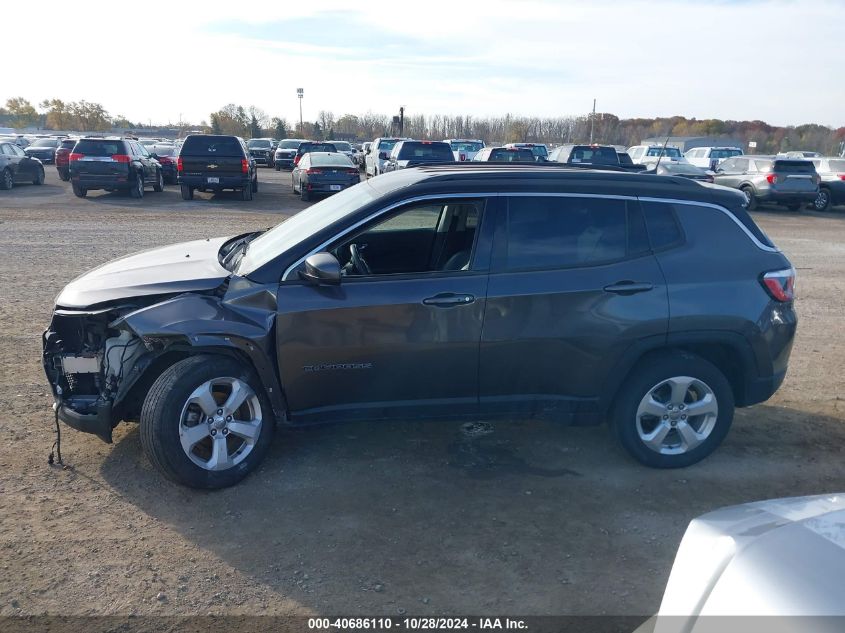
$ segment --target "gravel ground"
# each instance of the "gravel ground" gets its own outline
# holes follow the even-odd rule
[[[0,615],[384,614],[650,614],[657,609],[678,543],[690,519],[717,507],[766,498],[845,490],[845,407],[840,395],[845,347],[841,317],[845,308],[845,213],[791,213],[775,210],[757,213],[756,220],[786,252],[798,270],[799,330],[786,383],[770,402],[737,412],[735,424],[723,447],[701,464],[679,471],[653,471],[635,464],[613,445],[605,428],[563,428],[535,421],[462,426],[458,423],[347,424],[278,433],[270,455],[258,472],[235,488],[213,493],[191,491],[165,482],[142,457],[136,426],[119,425],[113,446],[69,430],[62,436],[66,469],[46,465],[53,438],[51,400],[40,365],[40,334],[48,321],[53,299],[64,284],[88,268],[119,255],[167,243],[266,227],[306,206],[289,193],[287,173],[261,170],[261,190],[252,204],[228,194],[182,202],[176,186],[138,201],[115,194],[94,193],[79,201],[49,166],[47,184],[0,192],[0,297],[0,601]]]

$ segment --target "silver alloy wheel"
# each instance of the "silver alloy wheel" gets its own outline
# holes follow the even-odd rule
[[[677,455],[686,453],[694,449],[707,439],[715,427],[718,416],[718,403],[712,389],[705,383],[699,379],[687,376],[677,376],[662,381],[650,389],[641,400],[636,415],[636,429],[639,437],[647,447],[658,453],[668,455]]]
[[[821,189],[817,195],[817,197],[814,201],[814,207],[818,210],[824,210],[828,206],[830,194],[825,190]]]
[[[262,422],[262,412],[259,398],[248,384],[240,379],[229,377],[221,377],[204,382],[191,393],[183,407],[179,424],[179,433],[182,449],[192,462],[205,470],[220,471],[235,467],[245,459],[253,449],[260,435]]]

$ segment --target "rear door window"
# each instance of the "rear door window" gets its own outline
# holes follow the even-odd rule
[[[553,269],[586,266],[623,259],[628,255],[628,201],[615,199],[567,197],[516,197],[508,197],[506,266],[508,270]]]

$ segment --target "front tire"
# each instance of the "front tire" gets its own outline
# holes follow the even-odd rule
[[[310,192],[306,189],[301,180],[299,183],[299,189],[300,197],[301,201],[308,202],[311,198]]]
[[[161,170],[157,170],[156,173],[157,176],[156,183],[153,188],[154,191],[160,193],[164,191],[164,178]]]
[[[44,184],[45,180],[45,172],[42,166],[38,170],[33,180],[33,185],[39,186]]]
[[[140,435],[143,451],[153,465],[167,478],[177,483],[194,488],[217,489],[236,484],[249,474],[264,458],[272,441],[275,423],[271,406],[256,376],[245,366],[233,359],[219,356],[200,355],[183,359],[165,370],[153,384],[144,401],[140,421]]]
[[[194,196],[194,189],[187,185],[183,184],[180,186],[181,190],[181,195],[183,200],[192,200]]]
[[[671,355],[653,356],[635,367],[617,397],[612,412],[611,424],[619,442],[632,457],[643,464],[655,468],[680,468],[696,463],[714,451],[727,435],[733,419],[734,399],[730,385],[720,370],[704,359],[686,352],[678,352]]]

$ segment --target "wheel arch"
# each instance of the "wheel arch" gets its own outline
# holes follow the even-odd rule
[[[652,337],[643,340],[629,347],[613,368],[604,383],[606,387],[599,399],[601,411],[605,416],[611,411],[621,390],[629,376],[641,366],[657,356],[673,354],[689,354],[700,357],[714,365],[725,377],[730,385],[737,406],[743,406],[747,400],[747,393],[749,382],[759,375],[758,362],[751,345],[745,337],[733,332],[708,331],[671,333],[666,337]]]

